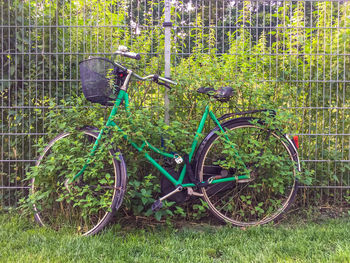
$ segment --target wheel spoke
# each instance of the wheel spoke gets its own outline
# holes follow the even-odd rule
[[[234,143],[234,147],[230,146],[226,139],[221,140],[219,134],[214,135],[207,141],[207,146],[203,148],[203,152],[199,161],[198,171],[201,176],[200,180],[205,180],[213,174],[217,174],[221,169],[230,170],[240,174],[248,168],[250,172],[251,181],[238,183],[237,181],[233,186],[214,186],[206,188],[202,190],[205,194],[204,199],[209,203],[209,207],[213,213],[222,219],[237,225],[252,225],[266,223],[278,217],[284,209],[286,209],[293,200],[295,195],[295,167],[292,150],[286,143],[285,139],[278,136],[273,132],[246,121],[242,121],[238,123],[233,122],[226,124],[226,136],[229,137],[229,141]],[[229,147],[234,148],[231,152]]]
[[[93,163],[88,166],[83,175],[76,180],[72,185],[64,186],[64,181],[68,178],[72,178],[82,166],[87,158],[96,138],[96,134],[90,132],[84,131],[84,136],[72,133],[67,133],[60,135],[54,139],[44,151],[38,162],[36,171],[33,175],[31,195],[38,201],[35,202],[36,218],[39,223],[56,229],[69,228],[73,231],[86,235],[96,233],[106,225],[112,216],[112,209],[113,205],[116,201],[116,196],[123,197],[115,194],[125,187],[125,180],[121,178],[117,179],[119,175],[116,161],[105,162],[114,156],[111,152],[99,152],[95,154]]]

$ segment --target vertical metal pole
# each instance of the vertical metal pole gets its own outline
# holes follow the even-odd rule
[[[163,26],[165,27],[164,56],[165,68],[165,76],[166,78],[170,78],[171,53],[171,20],[170,22],[171,16],[171,5],[170,0],[165,0],[164,22]],[[164,97],[165,111],[165,121],[168,125],[169,123],[169,101],[168,92],[166,88]]]

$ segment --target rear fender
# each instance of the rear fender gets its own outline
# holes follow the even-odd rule
[[[294,143],[289,137],[287,134],[285,136],[289,143],[289,145],[288,145],[292,150],[293,154],[293,158],[294,160],[297,164],[297,168],[300,173],[301,171],[301,167],[299,158],[298,151]]]
[[[195,167],[198,161],[201,152],[211,137],[215,135],[215,133],[220,131],[220,129],[217,125],[215,128],[210,131],[202,141],[196,151],[195,157],[193,161],[193,167]],[[298,152],[293,141],[289,138],[287,134],[279,134],[279,136],[284,137],[285,137],[288,142],[288,147],[292,153],[294,161],[296,162],[297,168],[300,173],[301,171],[301,167]],[[231,119],[225,122],[221,123],[221,125],[223,128],[231,124],[236,123],[254,120],[258,118],[250,117],[240,117],[242,118]]]

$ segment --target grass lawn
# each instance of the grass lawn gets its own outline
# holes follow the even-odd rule
[[[26,218],[22,218],[17,215],[2,213],[0,217],[0,262],[141,262],[264,262],[350,262],[350,218],[334,219],[323,220],[318,223],[307,223],[297,219],[282,223],[276,226],[255,227],[244,229],[226,226],[211,226],[203,224],[193,225],[188,223],[181,227],[172,227],[161,225],[140,228],[130,223],[126,229],[116,224],[99,235],[90,237],[81,237],[62,232],[57,232],[35,226]]]

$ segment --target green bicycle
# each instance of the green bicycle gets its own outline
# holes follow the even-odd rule
[[[151,80],[170,89],[175,82],[157,75],[142,77],[122,65],[103,58],[92,58],[80,62],[80,72],[84,96],[91,102],[113,106],[105,126],[100,130],[91,125],[57,135],[43,150],[31,172],[31,189],[29,198],[33,203],[35,218],[38,223],[56,229],[67,227],[83,235],[96,234],[109,222],[122,203],[127,183],[127,170],[123,155],[109,138],[109,134],[113,131],[121,133],[122,137],[160,171],[168,183],[168,188],[152,206],[153,211],[160,209],[164,200],[184,201],[190,197],[202,198],[211,212],[224,222],[239,226],[247,226],[264,224],[278,219],[285,210],[292,204],[297,192],[297,173],[300,172],[297,138],[291,139],[277,129],[270,129],[264,120],[250,116],[258,112],[265,112],[273,117],[274,111],[260,110],[239,113],[240,117],[236,119],[237,113],[226,114],[219,118],[214,115],[209,102],[205,109],[192,143],[190,152],[183,154],[166,152],[144,141],[140,144],[135,143],[115,122],[118,109],[123,103],[126,112],[130,114],[128,91],[128,84],[132,77],[142,81]],[[209,88],[201,88],[197,91],[220,101],[227,101],[232,97],[233,89],[229,87],[222,87],[216,90]],[[168,169],[151,157],[148,151],[152,151],[172,161],[178,167],[177,172]],[[199,143],[199,139],[208,116],[217,126]],[[117,54],[139,60],[140,54],[119,50]]]

